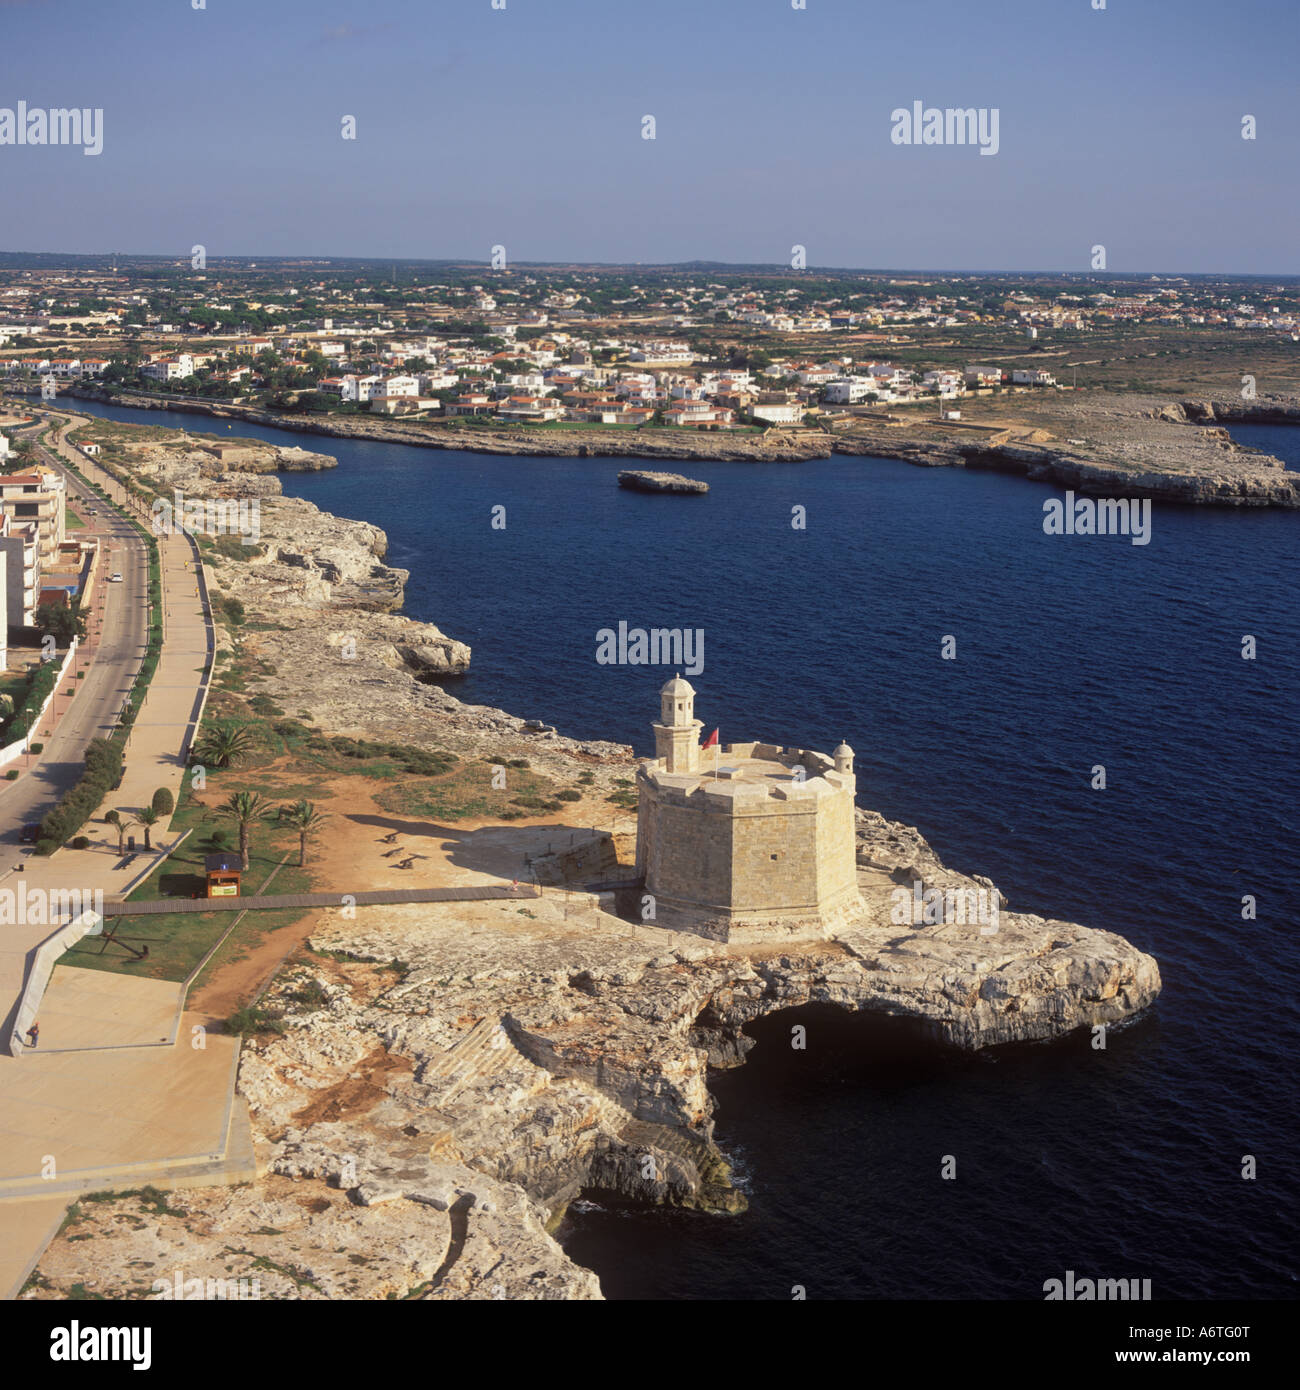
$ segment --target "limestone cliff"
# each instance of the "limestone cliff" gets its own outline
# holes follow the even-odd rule
[[[183,1250],[186,1271],[228,1271],[230,1248],[253,1254],[268,1227],[279,1233],[274,1260],[302,1297],[599,1298],[598,1285],[548,1235],[567,1204],[584,1191],[610,1199],[694,1207],[723,1215],[745,1205],[713,1140],[708,1069],[739,1064],[753,1044],[744,1027],[764,1015],[810,1003],[924,1022],[938,1041],[965,1049],[1058,1038],[1075,1029],[1122,1023],[1152,1002],[1161,987],[1156,961],[1111,933],[1004,910],[991,934],[975,923],[895,924],[896,888],[991,888],[989,882],[948,871],[918,832],[864,811],[858,818],[858,854],[867,915],[837,939],[796,941],[759,951],[720,951],[716,944],[611,917],[594,896],[576,910],[558,894],[529,902],[396,906],[349,917],[331,911],[312,936],[313,955],[277,983],[266,1002],[285,1011],[286,1033],[247,1042],[238,1074],[268,1177],[244,1190],[174,1194],[175,1215],[151,1224],[146,1238],[104,1215],[99,1269],[129,1286],[129,1259]],[[58,1241],[41,1267],[48,1280],[83,1267]]]

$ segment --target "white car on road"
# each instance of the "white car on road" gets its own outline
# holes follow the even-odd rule
[[[109,583],[117,583],[124,582],[122,574],[119,572],[115,572],[110,576]]]

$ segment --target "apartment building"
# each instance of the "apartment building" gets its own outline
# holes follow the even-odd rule
[[[66,522],[66,491],[63,476],[48,469],[39,468],[23,473],[0,476],[0,509],[17,524],[35,524],[39,540],[38,549],[41,568],[50,568],[65,538]]]
[[[11,522],[7,515],[0,514],[0,611],[6,615],[6,620],[0,627],[0,671],[8,671],[8,557],[3,547],[9,535]]]
[[[40,540],[38,529],[34,522],[16,523],[7,512],[0,512],[0,592],[4,593],[5,637],[9,628],[33,625],[39,597],[41,571],[39,558]]]

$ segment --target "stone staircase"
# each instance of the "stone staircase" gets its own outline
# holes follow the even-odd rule
[[[441,1096],[440,1103],[448,1103],[479,1081],[496,1073],[512,1062],[527,1061],[496,1018],[486,1017],[475,1024],[465,1036],[439,1057],[426,1064],[421,1075],[421,1081],[426,1084],[448,1083]]]

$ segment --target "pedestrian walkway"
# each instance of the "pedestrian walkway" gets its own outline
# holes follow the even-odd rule
[[[246,1109],[233,1095],[239,1038],[206,1032],[202,1016],[185,1013],[175,1046],[141,1046],[158,1027],[168,1000],[174,1017],[179,986],[57,967],[41,1013],[43,1039],[75,1042],[92,1050],[69,1052],[25,1048],[22,1060],[0,1054],[0,1297],[13,1298],[58,1226],[67,1201],[78,1192],[149,1184],[249,1180],[255,1175]],[[190,538],[178,534],[159,538],[165,615],[164,651],[127,743],[124,781],[105,804],[130,810],[150,805],[155,790],[164,786],[177,798],[205,697],[214,641],[200,579],[196,579],[197,552]],[[98,820],[83,827],[91,846],[83,850],[63,849],[46,858],[9,852],[12,861],[0,878],[9,889],[21,884],[28,896],[73,888],[122,898],[142,866],[119,867],[115,832]],[[0,929],[0,1000],[7,1016],[5,1046],[36,947],[58,924],[9,924]],[[124,490],[60,439],[57,454],[122,499]],[[61,719],[66,729],[87,694],[82,680]]]
[[[332,907],[363,905],[525,899],[541,896],[532,885],[518,885],[514,887],[465,885],[457,887],[372,890],[349,893],[311,893],[187,899],[162,899],[136,902],[124,901],[103,903],[103,917],[126,917],[170,913],[259,910],[270,910],[280,908]]]
[[[177,533],[159,538],[165,606],[168,610],[163,654],[127,741],[123,782],[104,804],[130,812],[150,805],[156,789],[166,788],[178,802],[189,748],[196,734],[207,689],[214,640],[201,593],[196,593],[196,552],[189,537]],[[11,889],[18,876],[27,895],[74,889],[122,899],[140,872],[140,865],[122,865],[113,828],[102,823],[102,813],[81,829],[90,842],[86,849],[63,848],[51,857],[13,854],[10,864],[0,866],[14,876],[6,881]],[[0,932],[0,1013],[9,1027],[27,977],[31,953],[52,930],[52,925],[5,926]],[[68,703],[75,709],[87,693],[79,687]],[[86,459],[77,459],[78,466],[91,473],[100,472]],[[62,443],[60,451],[76,456],[72,447]],[[175,839],[164,834],[157,837],[165,844]],[[0,1072],[0,1101],[4,1096],[3,1076]],[[0,795],[0,815],[4,814],[5,799]],[[113,482],[106,474],[99,481]]]
[[[170,1043],[175,1016],[184,1001],[185,987],[179,983],[60,965],[55,966],[40,1006],[43,1046],[37,1050],[44,1056],[56,1051],[125,1046],[164,1045]],[[27,1050],[24,1061],[30,1061],[34,1054]]]

